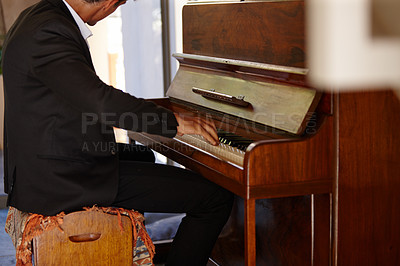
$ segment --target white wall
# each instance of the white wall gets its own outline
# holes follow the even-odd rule
[[[170,27],[171,51],[171,55],[175,53],[182,53],[183,49],[182,23],[182,11],[183,7],[187,2],[187,0],[173,0],[169,2],[170,18]],[[173,78],[179,66],[177,60],[173,58],[171,61],[171,74]]]
[[[372,22],[370,0],[309,0],[307,4],[307,45],[309,52],[309,79],[314,86],[325,89],[346,90],[384,89],[388,87],[400,88],[400,37],[378,38],[372,35]]]
[[[162,66],[163,62],[161,45],[162,45],[161,15],[160,0],[147,0],[145,1],[129,1],[121,8],[124,55],[125,75],[125,81],[126,91],[138,97],[151,98],[162,97],[164,93],[163,88],[163,75]]]
[[[109,68],[107,39],[108,33],[107,21],[106,19],[99,22],[94,26],[89,28],[93,34],[88,40],[93,62],[97,75],[101,78],[103,82],[109,84]]]
[[[119,56],[123,56],[119,49],[120,41],[116,39],[119,38],[120,25],[115,17],[111,17],[111,16],[99,22],[94,26],[90,28],[93,34],[88,40],[94,66],[97,74],[103,82],[112,85],[121,90],[125,90],[125,81],[120,79],[124,79],[124,75],[120,73],[119,64],[117,64],[117,74],[117,80],[116,84],[110,84],[109,53],[120,53]],[[128,142],[126,131],[119,129],[114,129],[117,142],[121,142],[125,143]],[[119,58],[119,60],[123,60],[123,58]]]

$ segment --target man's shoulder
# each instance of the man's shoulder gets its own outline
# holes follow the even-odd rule
[[[71,16],[67,10],[66,10],[60,6],[54,5],[46,1],[41,1],[37,6],[33,6],[32,10],[27,14],[29,18],[30,17],[34,18],[36,20],[44,22],[49,21],[58,21],[56,20],[62,21],[66,20],[71,21]]]
[[[50,28],[53,29],[72,29],[76,28],[75,22],[68,12],[61,7],[63,6],[55,5],[48,1],[42,1],[26,9],[22,12],[16,21],[11,31],[18,32],[17,36],[21,34],[28,36],[34,34],[43,29],[45,30]]]
[[[4,44],[4,54],[8,53],[11,54],[20,53],[21,51],[28,51],[37,45],[41,45],[51,39],[51,38],[64,36],[66,38],[79,39],[80,33],[78,28],[74,20],[68,17],[62,9],[45,0],[40,2],[39,3],[24,10],[20,15],[7,34]]]

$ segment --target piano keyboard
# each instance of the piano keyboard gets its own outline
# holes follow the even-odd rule
[[[190,135],[176,136],[175,139],[179,141],[183,142],[217,157],[223,160],[237,165],[243,168],[243,163],[244,159],[245,151],[247,147],[252,141],[228,132],[220,131],[218,132],[220,143],[218,146],[214,146],[205,140],[203,136],[197,135]]]
[[[244,151],[246,151],[247,147],[254,141],[234,134],[235,133],[225,132],[227,131],[218,130],[218,134],[220,143],[222,143],[238,149]]]

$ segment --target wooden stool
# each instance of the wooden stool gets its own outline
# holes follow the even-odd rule
[[[9,234],[16,249],[16,255],[17,265],[32,265],[32,256],[34,260],[34,264],[39,266],[48,265],[141,265],[153,265],[154,246],[143,224],[144,218],[140,212],[118,208],[93,206],[82,211],[74,212],[67,215],[61,213],[55,216],[46,216],[23,212],[11,207],[8,212],[5,230]]]
[[[117,215],[113,215],[99,212],[93,212],[82,211],[69,214],[64,217],[61,227],[64,232],[57,229],[49,230],[34,238],[33,243],[33,252],[35,265],[119,265],[133,265],[133,248],[132,225],[130,219],[125,216],[121,216],[123,231],[121,231]]]

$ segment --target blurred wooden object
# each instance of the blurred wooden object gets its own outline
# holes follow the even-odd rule
[[[334,230],[333,261],[332,265],[378,265],[383,266],[400,265],[400,213],[399,209],[400,197],[400,100],[389,90],[347,93],[340,93],[335,99],[335,118],[337,142],[336,151],[336,172],[334,180]]]
[[[3,13],[2,14],[2,20],[4,27],[4,33],[7,32],[21,12],[22,11],[26,8],[40,1],[38,0],[0,0],[0,2],[2,9]]]
[[[372,0],[370,4],[371,6],[372,33],[373,37],[390,38],[396,38],[400,37],[400,19],[398,15],[398,11],[400,10],[400,1],[394,0]]]
[[[117,266],[124,265],[132,265],[133,261],[133,247],[132,224],[129,218],[125,216],[121,216],[123,231],[121,231],[117,215],[106,214],[99,212],[94,212],[83,211],[71,213],[65,216],[62,226],[63,231],[56,229],[45,232],[34,239],[33,244],[34,261],[37,266],[47,265],[113,265]]]

